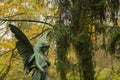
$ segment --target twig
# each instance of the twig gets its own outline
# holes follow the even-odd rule
[[[9,50],[4,53],[0,55],[0,57],[10,52],[15,50],[16,48],[16,47],[13,49]]]
[[[41,35],[48,30],[52,28],[48,28],[46,29],[40,33],[39,33],[31,38],[30,40],[32,40],[36,38]]]
[[[10,61],[8,66],[4,68],[3,69],[1,73],[2,73],[0,77],[1,80],[4,80],[5,76],[6,77],[10,70],[12,60],[13,52],[14,52],[13,50],[10,58]],[[3,71],[4,71],[4,72],[3,73]]]
[[[3,20],[0,24],[0,26],[4,24],[6,22],[4,21]]]

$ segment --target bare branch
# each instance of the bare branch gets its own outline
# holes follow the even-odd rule
[[[18,20],[6,19],[1,19],[0,17],[0,21],[8,21],[12,22],[10,21],[16,22],[20,21],[25,22],[32,22],[45,24],[50,26],[55,27],[55,26],[49,23],[41,21],[33,20]]]
[[[16,48],[16,47],[13,49],[9,50],[4,53],[0,55],[0,57],[10,52],[15,50]]]
[[[3,20],[0,24],[0,26],[4,24],[6,22],[4,21]]]
[[[32,40],[43,34],[45,32],[51,28],[48,28],[46,29],[40,33],[39,33],[31,38],[30,40]]]

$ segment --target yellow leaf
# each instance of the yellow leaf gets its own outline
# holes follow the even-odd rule
[[[38,7],[40,10],[43,9],[43,5],[38,5]]]

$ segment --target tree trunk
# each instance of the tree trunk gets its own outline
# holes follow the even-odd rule
[[[75,43],[78,45],[74,45],[76,50],[76,53],[78,57],[79,69],[80,76],[80,80],[94,80],[94,70],[92,60],[91,49],[90,40],[86,40],[90,37],[84,35],[84,37],[79,37],[81,38],[85,38],[83,40],[85,41],[83,42],[79,42]]]
[[[77,0],[75,1],[73,0],[72,21],[72,25],[73,25],[71,29],[73,34],[73,44],[75,48],[77,57],[78,59],[79,66],[80,80],[94,80],[94,69],[92,59],[92,52],[91,52],[92,50],[91,45],[92,47],[91,40],[89,30],[89,23],[90,25],[88,14],[89,8],[88,10],[89,0],[85,1],[87,0]]]

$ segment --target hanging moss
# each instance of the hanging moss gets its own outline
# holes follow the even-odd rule
[[[69,42],[68,38],[69,39],[67,34],[66,33],[66,29],[65,31],[62,27],[62,29],[59,29],[56,36],[56,47],[57,59],[56,66],[58,71],[60,72],[61,80],[66,80],[66,75],[68,68],[69,60],[68,62],[67,56],[69,45],[69,44],[68,40]]]
[[[115,54],[115,49],[116,51],[115,46],[118,44],[116,44],[120,39],[120,29],[118,27],[117,29],[113,29],[113,32],[111,34],[110,43],[109,50],[111,54]]]

